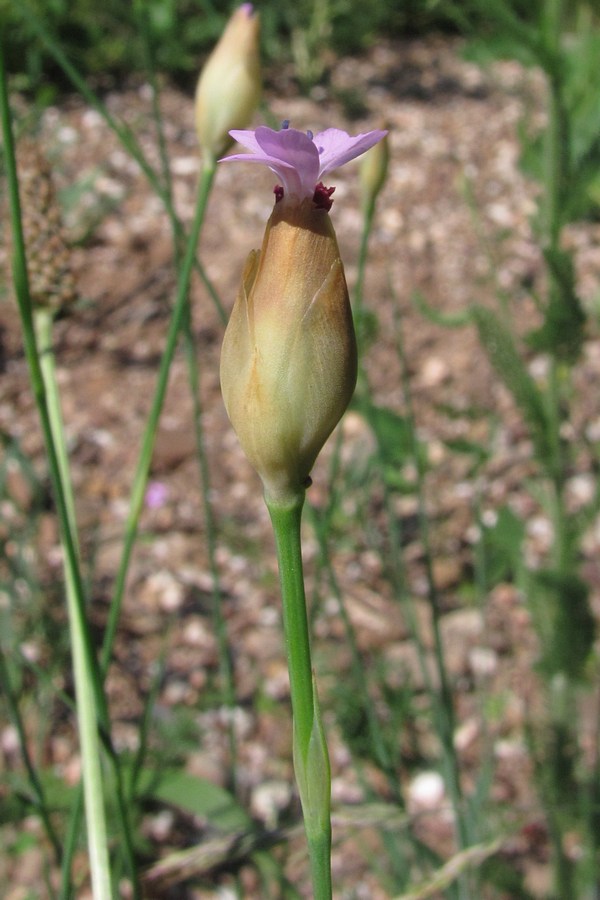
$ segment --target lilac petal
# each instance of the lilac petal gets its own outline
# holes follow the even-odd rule
[[[280,174],[274,163],[283,164],[287,170],[289,166],[293,170],[295,185],[288,184],[288,190],[300,196],[312,196],[319,174],[319,155],[315,144],[305,133],[289,128],[278,132],[263,126],[256,129],[256,139],[264,155],[270,159],[269,165]],[[288,181],[292,172],[288,172]]]
[[[222,158],[217,162],[223,162],[238,161],[259,164],[267,166],[275,173],[283,184],[286,193],[294,193],[298,195],[302,188],[299,178],[293,166],[275,158],[269,157],[264,154],[258,155],[254,155],[247,153],[241,153]]]
[[[330,128],[314,136],[314,143],[319,153],[320,163],[318,177],[341,166],[364,153],[373,146],[388,133],[383,130],[375,130],[352,137],[342,130]]]
[[[256,153],[261,153],[260,148],[256,139],[254,130],[230,130],[229,135],[239,144]]]

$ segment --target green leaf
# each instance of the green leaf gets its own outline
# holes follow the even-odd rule
[[[482,543],[487,581],[490,587],[507,580],[516,578],[522,564],[522,544],[525,533],[524,524],[507,505],[498,510],[496,523],[492,526],[484,528],[482,534]]]
[[[214,827],[224,831],[232,831],[249,828],[251,820],[247,813],[227,790],[207,780],[179,770],[154,771],[146,769],[142,772],[139,782],[140,793],[146,797],[174,806],[190,814],[203,817]]]
[[[465,454],[473,457],[476,466],[486,461],[490,455],[489,449],[477,442],[471,441],[465,438],[455,438],[453,439],[447,439],[443,441],[446,447],[455,453]]]
[[[414,435],[412,425],[408,419],[397,414],[388,408],[379,406],[369,402],[360,409],[370,425],[377,440],[379,451],[384,464],[397,466],[405,464],[412,456],[414,452]]]

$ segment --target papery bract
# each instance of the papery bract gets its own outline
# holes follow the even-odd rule
[[[261,477],[269,502],[286,503],[303,494],[312,466],[327,437],[339,421],[353,393],[356,377],[356,345],[346,282],[335,235],[328,213],[306,198],[298,203],[285,199],[276,204],[266,229],[261,252],[249,254],[242,283],[224,338],[221,356],[221,386],[227,413],[249,460]]]

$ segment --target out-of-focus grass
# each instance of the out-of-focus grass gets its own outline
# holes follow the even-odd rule
[[[17,86],[50,100],[53,88],[69,87],[60,67],[40,42],[31,24],[32,14],[40,20],[45,31],[59,42],[67,56],[83,75],[97,81],[103,87],[129,76],[147,73],[147,41],[150,41],[157,71],[188,87],[193,86],[201,62],[220,35],[229,15],[238,3],[183,0],[140,0],[130,4],[109,0],[100,6],[90,0],[80,0],[75,4],[62,0],[27,0],[22,5],[0,0],[0,26],[10,38],[8,48],[8,70],[18,76]],[[331,61],[331,51],[341,55],[366,49],[382,35],[389,37],[432,29],[452,27],[453,18],[449,3],[418,0],[371,0],[367,17],[363,3],[356,0],[300,0],[296,3],[281,3],[276,0],[262,0],[256,5],[261,15],[264,54],[267,62],[276,66],[293,62],[299,83],[308,87],[325,77]],[[145,36],[139,27],[139,13],[145,16],[147,28]]]

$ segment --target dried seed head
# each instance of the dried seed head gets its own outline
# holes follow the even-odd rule
[[[49,308],[57,312],[62,311],[75,301],[77,295],[74,278],[70,264],[70,252],[52,177],[51,169],[36,140],[27,138],[19,142],[17,156],[17,167],[19,180],[22,221],[27,257],[30,295],[34,306]]]

